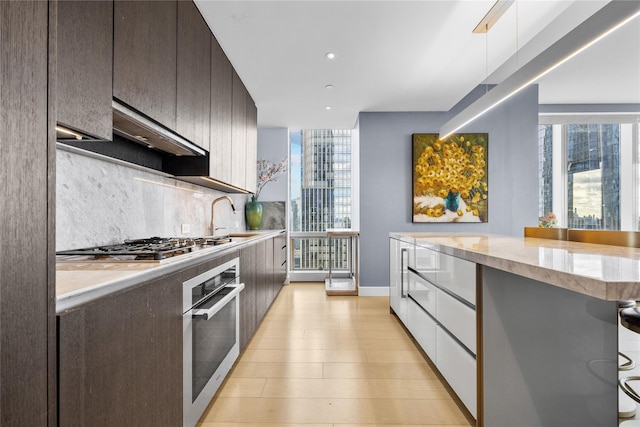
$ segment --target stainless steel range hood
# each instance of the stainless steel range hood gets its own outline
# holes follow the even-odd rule
[[[113,109],[113,132],[127,139],[145,146],[156,149],[179,156],[204,156],[207,154],[205,150],[166,128],[118,101],[114,99],[112,103]]]

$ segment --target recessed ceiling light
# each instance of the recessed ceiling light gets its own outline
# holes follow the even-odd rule
[[[331,52],[327,52],[325,55],[326,58],[330,60],[335,59],[336,56],[335,53]]]
[[[333,85],[329,84],[328,84],[324,87],[327,89],[333,89],[334,87]]]
[[[326,106],[325,108],[326,110],[330,110],[333,108],[330,106]]]

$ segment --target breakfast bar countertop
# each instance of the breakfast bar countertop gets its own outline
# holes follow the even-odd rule
[[[159,262],[149,261],[96,261],[78,258],[78,262],[70,257],[58,259],[56,263],[56,312],[60,313],[109,294],[190,267],[217,257],[222,256],[263,240],[273,238],[284,230],[264,230],[233,234],[232,242],[218,246],[213,246]]]
[[[514,236],[472,233],[435,233],[391,232],[390,237],[398,239],[473,262],[597,298],[612,301],[631,299],[640,300],[640,249],[597,244]]]

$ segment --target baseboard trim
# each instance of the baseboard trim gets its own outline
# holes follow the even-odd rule
[[[389,286],[359,286],[358,291],[358,296],[384,296],[389,297]]]

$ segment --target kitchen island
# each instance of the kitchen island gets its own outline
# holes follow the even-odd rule
[[[617,425],[618,300],[640,299],[640,249],[542,239],[480,234],[390,233],[391,253],[390,278],[391,308],[410,331],[481,426],[501,427],[518,426]]]

